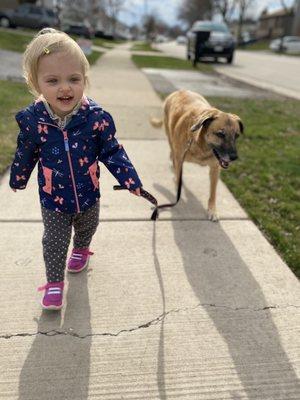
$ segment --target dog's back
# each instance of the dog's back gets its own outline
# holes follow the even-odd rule
[[[195,122],[193,117],[197,118],[199,113],[199,109],[207,108],[211,108],[211,106],[204,97],[197,93],[185,90],[179,90],[169,95],[166,99],[164,105],[164,121],[166,133],[169,138],[179,132],[183,133],[184,132],[188,133],[191,127]],[[178,124],[183,125],[181,129],[174,129]]]

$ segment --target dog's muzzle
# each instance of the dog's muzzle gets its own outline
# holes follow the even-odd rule
[[[220,154],[218,150],[215,148],[212,149],[215,156],[219,162],[220,166],[224,169],[227,169],[229,166],[231,162],[235,161],[238,157],[237,153],[236,152],[232,152],[224,156]]]

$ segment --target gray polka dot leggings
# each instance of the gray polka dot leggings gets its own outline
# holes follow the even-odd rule
[[[94,205],[84,212],[75,214],[64,214],[41,207],[44,227],[44,232],[42,240],[43,248],[43,253],[46,270],[47,282],[58,282],[64,280],[64,273],[66,265],[67,253],[72,234],[72,227],[74,227],[73,248],[88,248],[99,223],[99,213],[100,205],[98,200]]]

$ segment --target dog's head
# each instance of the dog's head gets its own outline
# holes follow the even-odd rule
[[[198,121],[191,127],[191,131],[196,135],[197,142],[203,138],[208,147],[212,150],[219,163],[222,168],[227,169],[230,163],[238,158],[236,145],[236,141],[239,136],[244,130],[243,124],[240,118],[235,114],[225,113],[215,109],[211,109],[202,114]]]

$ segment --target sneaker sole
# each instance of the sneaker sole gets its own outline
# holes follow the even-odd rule
[[[67,271],[70,273],[78,273],[85,269],[88,265],[89,263],[89,257],[86,262],[82,268],[80,269],[75,270],[67,268]]]
[[[45,306],[41,300],[41,305],[43,309],[48,310],[61,310],[63,308],[63,304],[60,306],[54,306],[56,305],[49,306]]]

